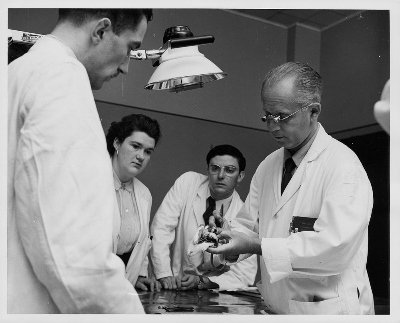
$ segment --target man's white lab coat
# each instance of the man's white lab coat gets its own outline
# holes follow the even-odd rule
[[[262,240],[262,251],[261,264],[262,284],[259,288],[269,309],[279,314],[373,314],[374,310],[372,293],[366,269],[368,246],[368,228],[373,202],[372,190],[368,177],[357,156],[347,147],[327,134],[320,124],[319,131],[312,145],[281,196],[281,183],[283,163],[283,148],[272,153],[260,164],[252,180],[250,190],[244,206],[237,216],[237,221],[253,231],[259,217],[259,236]],[[294,216],[316,218],[314,230],[289,234],[290,224]]]
[[[152,197],[150,192],[146,186],[141,181],[134,177],[133,182],[133,189],[139,215],[140,223],[140,232],[139,237],[133,249],[126,267],[126,276],[132,284],[134,286],[139,275],[141,276],[148,277],[148,260],[147,256],[151,246],[151,239],[149,233],[150,214],[152,202]],[[121,221],[120,213],[115,214],[113,237],[114,242],[113,247],[114,254],[117,252],[118,243]]]
[[[123,262],[112,252],[113,214],[118,213],[109,156],[107,152],[105,138],[93,97],[87,72],[69,47],[52,37],[46,36],[38,41],[29,52],[9,65],[8,171],[8,313],[144,313],[140,300],[131,283],[125,278]]]
[[[253,284],[257,270],[257,258],[253,256],[235,265],[230,266],[230,270],[224,273],[219,272],[206,265],[210,263],[208,252],[197,254],[191,257],[187,256],[187,249],[199,226],[204,223],[203,214],[205,210],[206,200],[209,195],[208,176],[193,172],[187,172],[178,178],[165,197],[153,220],[151,227],[153,238],[153,244],[150,253],[154,268],[154,273],[157,279],[169,276],[178,276],[184,273],[208,276],[210,280],[218,284],[221,290],[244,288]],[[244,204],[235,190],[230,206],[224,217],[230,223]]]

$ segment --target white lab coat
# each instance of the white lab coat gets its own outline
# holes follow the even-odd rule
[[[149,228],[150,214],[152,202],[152,197],[150,192],[146,186],[141,181],[134,177],[133,182],[133,190],[139,214],[140,224],[141,230],[137,241],[131,254],[125,270],[126,272],[126,276],[133,286],[135,285],[139,275],[141,276],[148,277],[148,260],[147,256],[151,246],[151,239],[149,233]],[[117,251],[121,220],[119,211],[114,217],[113,244],[113,250],[115,254]]]
[[[208,176],[193,172],[187,172],[178,178],[165,197],[152,222],[151,231],[153,238],[153,244],[150,252],[154,273],[157,279],[164,277],[182,275],[183,273],[208,276],[210,280],[218,284],[220,290],[245,288],[253,284],[257,270],[257,258],[253,256],[238,264],[231,266],[229,271],[222,273],[210,268],[210,256],[209,252],[199,253],[191,257],[187,257],[187,248],[190,244],[199,226],[204,223],[203,214],[205,210],[206,200],[209,195]],[[238,194],[235,190],[230,206],[224,217],[229,222],[234,218],[243,204]]]
[[[29,52],[9,65],[8,97],[9,101],[8,140],[8,313],[145,313],[133,285],[124,276],[124,265],[112,251],[113,215],[117,208],[109,157],[107,152],[105,138],[93,97],[87,73],[70,48],[54,38],[46,36],[38,41]]]
[[[366,269],[368,246],[368,228],[373,202],[372,190],[368,177],[357,156],[347,147],[327,134],[320,124],[319,131],[311,147],[291,179],[282,196],[280,192],[283,163],[283,148],[272,153],[260,164],[252,180],[250,190],[244,206],[237,216],[237,221],[252,230],[259,217],[259,236],[262,240],[262,251],[261,264],[262,284],[259,288],[269,309],[280,314],[373,314],[374,310],[372,293]],[[292,216],[317,218],[313,231],[309,231],[289,234],[289,228]]]

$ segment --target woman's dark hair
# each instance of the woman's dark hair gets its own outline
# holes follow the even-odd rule
[[[106,137],[107,149],[111,157],[114,155],[115,149],[113,143],[116,138],[122,144],[126,138],[130,136],[133,132],[137,131],[146,133],[147,135],[155,140],[155,144],[156,146],[161,137],[161,133],[160,126],[157,120],[151,118],[145,115],[139,114],[132,114],[122,118],[120,122],[112,122],[109,128]]]
[[[246,166],[246,160],[242,153],[236,147],[226,144],[222,145],[219,145],[212,148],[208,153],[206,157],[206,161],[208,166],[209,166],[210,161],[213,157],[217,156],[221,156],[228,155],[233,157],[237,159],[239,166],[239,170],[240,172],[245,170]]]
[[[110,19],[114,33],[118,35],[122,32],[128,29],[135,31],[137,27],[144,17],[146,18],[148,22],[152,20],[153,14],[152,9],[117,9],[103,8],[91,9],[66,8],[62,9],[59,9],[59,22],[70,21],[76,25],[74,26],[80,26],[86,22],[95,19],[107,18]]]

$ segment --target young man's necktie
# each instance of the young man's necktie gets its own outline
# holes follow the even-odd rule
[[[209,218],[212,214],[213,216],[213,211],[215,210],[216,204],[214,198],[213,198],[210,196],[207,200],[206,206],[207,206],[206,210],[203,215],[203,218],[206,226],[207,224],[208,226]]]

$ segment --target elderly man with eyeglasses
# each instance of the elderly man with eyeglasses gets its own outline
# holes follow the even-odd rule
[[[272,153],[260,164],[253,177],[249,193],[243,207],[232,224],[236,222],[243,224],[248,230],[245,234],[233,231],[222,231],[218,236],[230,242],[208,250],[213,253],[224,254],[229,261],[245,259],[246,254],[259,254],[262,280],[259,289],[269,310],[278,314],[374,314],[373,296],[366,269],[368,246],[368,227],[373,204],[372,188],[364,168],[353,151],[327,134],[318,120],[321,109],[322,80],[319,74],[306,64],[289,62],[273,69],[265,76],[261,93],[264,112],[261,118],[266,124],[268,130],[281,148]]]
[[[219,145],[211,149],[207,155],[207,176],[196,172],[188,172],[180,176],[165,197],[153,220],[151,228],[153,239],[150,253],[155,277],[161,282],[163,289],[214,289],[225,290],[244,289],[253,284],[257,270],[257,260],[255,255],[238,264],[226,267],[208,252],[201,252],[193,254],[187,254],[199,226],[209,224],[209,218],[213,213],[217,212],[224,223],[230,223],[244,204],[235,190],[236,185],[241,182],[245,175],[246,160],[238,149],[230,145]]]

